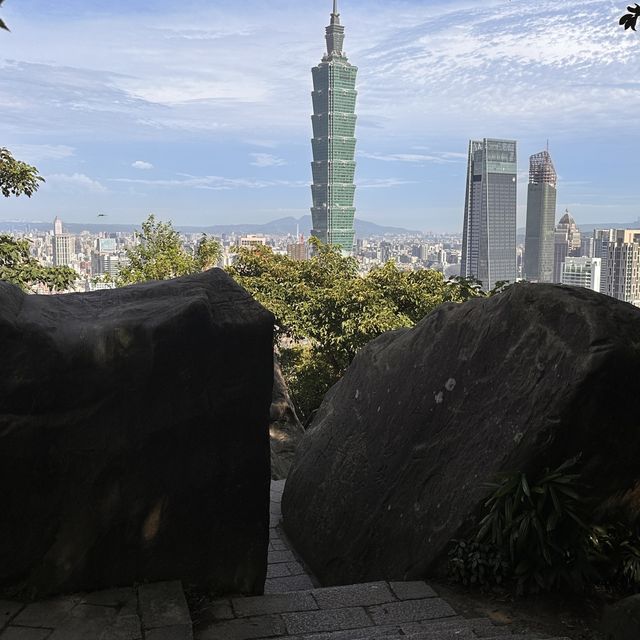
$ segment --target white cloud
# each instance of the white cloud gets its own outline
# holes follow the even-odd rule
[[[148,162],[140,160],[133,162],[131,166],[136,169],[141,170],[150,170],[154,168],[154,165]]]
[[[286,164],[286,163],[283,159],[278,157],[271,154],[263,153],[251,153],[250,156],[253,160],[251,164],[258,167],[263,168],[278,166],[282,166]]]
[[[99,182],[81,173],[68,174],[55,174],[46,176],[46,185],[56,189],[68,191],[87,191],[95,193],[107,193],[107,188]]]

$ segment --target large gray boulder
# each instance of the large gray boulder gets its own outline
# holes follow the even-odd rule
[[[441,306],[413,329],[384,334],[361,351],[345,375],[326,397],[311,428],[303,438],[285,488],[282,505],[286,532],[324,585],[384,579],[413,580],[438,571],[450,541],[466,531],[477,515],[485,492],[480,486],[501,471],[527,471],[560,464],[581,452],[583,470],[595,495],[605,498],[629,490],[640,477],[640,429],[636,402],[640,394],[640,309],[584,289],[522,283],[493,298]]]
[[[266,573],[269,518],[270,457],[268,428],[273,376],[273,317],[220,269],[199,275],[102,292],[56,296],[28,296],[7,283],[0,283],[0,580],[0,592],[38,597],[50,594],[176,579],[220,593],[261,593]]]

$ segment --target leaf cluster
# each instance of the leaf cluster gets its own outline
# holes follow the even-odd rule
[[[622,16],[619,21],[619,24],[624,26],[625,30],[629,29],[636,31],[637,22],[640,15],[640,6],[636,3],[634,7],[628,5],[627,9],[628,13]]]
[[[358,266],[355,258],[343,256],[339,250],[312,239],[315,254],[307,261],[295,261],[285,256],[274,254],[269,247],[262,246],[249,249],[239,249],[236,262],[228,270],[233,278],[276,316],[276,336],[284,374],[297,407],[302,416],[308,418],[330,386],[340,378],[359,350],[370,341],[387,331],[412,326],[442,302],[461,299],[457,287],[449,285],[441,273],[434,271],[403,272],[390,262],[362,276],[358,274]]]
[[[592,577],[592,569],[588,559],[589,528],[585,522],[588,507],[579,482],[580,475],[570,471],[577,463],[577,459],[571,459],[554,470],[544,469],[542,473],[531,478],[524,473],[502,473],[494,482],[486,485],[492,492],[484,506],[488,511],[487,515],[481,520],[477,541],[488,541],[506,552],[517,580],[518,593],[552,590],[567,585],[573,590],[582,590]]]
[[[0,18],[0,29],[8,31],[10,31],[5,22]],[[5,0],[0,0],[0,7],[4,1]]]
[[[580,458],[572,458],[553,470],[547,468],[537,474],[517,473],[504,473],[497,476],[494,482],[485,485],[491,492],[483,506],[484,513],[474,540],[453,541],[449,556],[449,572],[453,579],[468,585],[490,586],[513,580],[518,594],[565,589],[574,592],[583,592],[596,586],[627,592],[640,590],[640,528],[637,523],[631,524],[623,513],[612,522],[593,522],[590,515],[597,512],[579,475],[575,470]]]
[[[192,254],[184,248],[179,232],[174,229],[171,222],[157,221],[153,213],[142,224],[142,230],[137,235],[138,244],[126,251],[127,264],[122,267],[115,279],[116,286],[123,286],[150,280],[164,280],[199,272],[211,268],[216,265],[221,255],[221,248],[218,242],[204,235]]]
[[[44,267],[34,258],[30,254],[29,240],[23,239],[16,239],[6,234],[0,234],[0,280],[15,284],[25,291],[33,291],[37,285],[43,285],[51,291],[61,292],[69,289],[77,277],[76,272],[69,267],[64,266],[58,267]]]
[[[450,577],[455,581],[466,586],[476,586],[484,589],[503,584],[511,575],[511,565],[502,550],[494,544],[486,543],[481,543],[475,540],[454,540],[448,555],[448,569]]]
[[[36,168],[28,164],[15,159],[8,149],[0,147],[0,193],[5,197],[25,195],[30,198],[38,189],[41,183],[44,182],[44,178],[40,176]]]

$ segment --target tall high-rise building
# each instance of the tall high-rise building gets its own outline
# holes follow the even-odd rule
[[[357,93],[355,87],[358,68],[350,64],[343,50],[345,28],[341,25],[336,0],[334,1],[331,23],[326,29],[327,52],[319,65],[312,69],[314,89],[312,96],[314,113],[312,117],[313,131],[312,148],[313,152],[312,173],[313,177],[312,194],[313,200],[312,213],[313,235],[325,243],[340,246],[344,252],[352,253],[354,244],[355,150],[355,132],[356,120],[355,109]]]
[[[526,231],[524,266],[524,278],[529,281],[548,283],[553,282],[554,250],[557,189],[557,176],[549,151],[544,151],[530,157],[530,167],[528,191]]]
[[[612,239],[607,243],[606,278],[605,289],[601,292],[620,300],[631,303],[636,306],[640,306],[640,230],[630,230],[615,230],[612,235]]]
[[[600,290],[602,293],[606,293],[607,268],[608,254],[608,247],[609,243],[614,241],[616,231],[612,229],[608,229],[606,230],[594,230],[593,235],[594,242],[593,257],[601,259],[601,281]]]
[[[562,277],[562,266],[567,256],[578,257],[581,249],[581,233],[574,219],[570,214],[568,208],[556,227],[555,236],[553,274],[553,283],[561,283]]]
[[[517,155],[516,142],[511,140],[485,139],[481,141],[470,141],[464,223],[461,273],[462,277],[472,277],[480,281],[487,291],[501,281],[516,282],[516,255]]]
[[[54,221],[54,234],[52,239],[53,247],[53,264],[56,266],[69,266],[72,260],[72,256],[74,252],[75,244],[73,237],[68,234],[63,233],[63,227],[61,219],[57,216]]]

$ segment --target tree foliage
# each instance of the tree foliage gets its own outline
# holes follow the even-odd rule
[[[142,225],[142,231],[137,234],[139,244],[127,250],[128,264],[121,269],[115,280],[118,287],[150,280],[165,280],[198,272],[211,268],[216,265],[221,255],[221,247],[215,240],[203,235],[194,252],[190,253],[184,248],[179,232],[174,229],[171,222],[157,221],[152,213]]]
[[[298,410],[307,420],[319,404],[324,394],[341,376],[363,346],[386,331],[412,326],[444,301],[462,301],[459,283],[448,283],[440,272],[429,270],[410,272],[401,271],[391,262],[374,269],[365,276],[359,276],[356,259],[342,256],[339,250],[312,240],[315,247],[314,257],[306,261],[295,261],[285,256],[274,254],[270,248],[262,246],[251,249],[239,249],[236,263],[228,269],[231,276],[276,316],[276,335],[283,371]]]
[[[640,15],[640,6],[636,2],[635,7],[629,6],[627,8],[628,13],[622,16],[619,21],[619,24],[624,26],[625,31],[630,28],[634,31],[636,31],[637,22]]]
[[[37,168],[15,159],[7,148],[0,148],[0,191],[4,197],[25,195],[30,198],[38,189],[40,185],[45,180],[39,174]]]
[[[0,29],[4,30],[9,31],[9,29],[4,21],[0,18]],[[3,4],[4,0],[0,0],[0,6]]]
[[[0,234],[0,279],[16,285],[26,291],[33,291],[37,285],[43,285],[51,291],[59,292],[69,289],[77,277],[75,271],[68,267],[45,267],[30,255],[29,241],[25,239],[18,240],[7,234]],[[30,198],[38,189],[43,179],[36,168],[14,158],[6,148],[0,148],[0,193],[5,197],[25,195]],[[5,28],[4,23],[0,19],[0,28]]]
[[[44,267],[34,258],[30,255],[29,246],[29,241],[25,239],[16,239],[6,234],[0,234],[0,279],[16,285],[26,291],[33,291],[37,285],[43,285],[51,291],[61,292],[69,289],[77,277],[76,272],[69,267]]]

